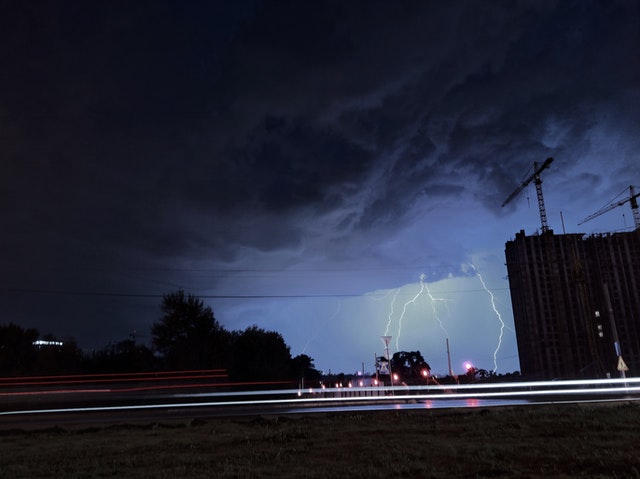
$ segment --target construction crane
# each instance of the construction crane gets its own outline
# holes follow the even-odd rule
[[[599,210],[582,220],[578,225],[581,225],[592,219],[597,217],[619,206],[621,206],[628,202],[630,203],[631,208],[634,221],[635,229],[640,228],[640,212],[637,199],[640,195],[640,193],[636,193],[633,184],[629,188],[629,197],[620,201],[613,201]]]
[[[539,167],[537,162],[534,162],[533,167],[534,172],[516,188],[502,204],[502,208],[509,203],[514,198],[533,180],[536,188],[539,209],[541,222],[541,229],[542,233],[548,232],[548,227],[546,213],[541,185],[543,184],[539,174],[544,170],[549,167],[553,160],[553,158],[547,158],[545,162]]]

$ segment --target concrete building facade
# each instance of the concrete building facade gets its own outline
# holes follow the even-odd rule
[[[582,234],[555,235],[551,230],[539,235],[526,236],[523,230],[514,239],[506,243],[505,252],[522,376],[533,379],[618,377],[623,372],[627,376],[640,374],[640,231],[589,236]]]

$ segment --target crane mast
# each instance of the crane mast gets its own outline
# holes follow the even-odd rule
[[[504,201],[501,206],[503,207],[507,204],[514,198],[533,180],[536,188],[537,198],[540,215],[542,234],[548,231],[547,217],[542,190],[542,181],[540,177],[541,172],[550,166],[554,158],[547,158],[545,162],[540,167],[537,162],[534,162],[533,167],[534,172],[517,187]]]
[[[629,196],[623,200],[619,201],[615,201],[609,204],[582,220],[578,225],[581,225],[619,206],[621,206],[629,202],[631,207],[635,229],[640,229],[640,211],[637,199],[640,195],[640,193],[636,193],[633,184],[629,188]]]

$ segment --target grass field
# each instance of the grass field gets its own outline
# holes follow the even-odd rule
[[[36,431],[13,430],[0,432],[0,478],[91,478],[95,477],[158,478],[262,478],[322,478],[327,477],[364,478],[517,477],[521,478],[576,477],[640,478],[640,404],[626,402],[605,406],[558,405],[456,410],[425,410],[230,419],[194,420],[177,424],[114,425],[106,427],[65,429],[58,428]]]

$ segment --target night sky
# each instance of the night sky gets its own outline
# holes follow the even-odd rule
[[[580,221],[640,183],[640,3],[636,1],[313,1],[191,2],[154,0],[101,2],[0,2],[0,324],[14,323],[62,338],[74,337],[81,348],[99,348],[135,336],[138,342],[150,344],[150,325],[161,317],[161,295],[179,289],[203,298],[225,329],[238,330],[253,325],[280,332],[294,354],[309,354],[320,371],[372,371],[374,355],[383,353],[382,335],[391,335],[390,352],[420,350],[435,373],[447,373],[446,338],[450,341],[453,370],[460,371],[465,360],[501,374],[519,369],[503,246],[521,230],[534,235],[541,227],[533,182],[503,209],[500,205],[537,163],[555,158],[542,177],[549,227],[559,232],[584,233],[631,230],[633,222],[628,203],[580,226]]]

